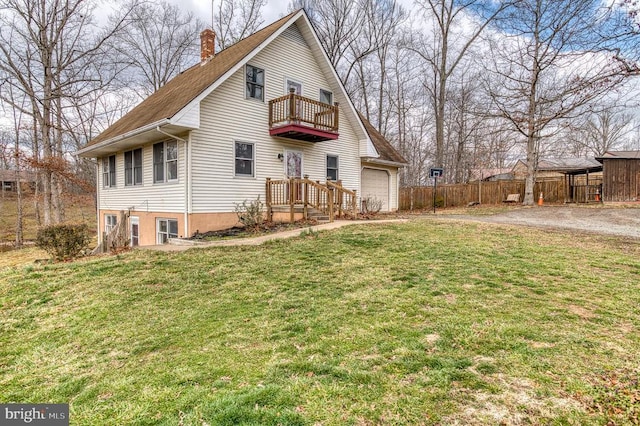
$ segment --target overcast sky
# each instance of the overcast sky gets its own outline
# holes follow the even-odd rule
[[[264,21],[263,25],[267,25],[285,15],[287,11],[289,0],[268,0],[266,5],[262,11],[262,16]],[[188,8],[196,14],[201,19],[209,25],[211,22],[212,0],[172,0],[175,2]]]

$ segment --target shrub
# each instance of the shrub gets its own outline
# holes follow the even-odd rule
[[[237,215],[240,222],[246,227],[250,229],[257,230],[264,221],[263,210],[264,206],[259,197],[255,200],[245,200],[241,203],[234,203],[235,207],[235,212]]]
[[[435,198],[435,207],[441,208],[444,207],[444,197],[441,195],[437,195]]]
[[[379,213],[382,208],[383,204],[382,200],[381,200],[376,197],[369,197],[362,198],[362,213],[365,214],[375,215],[375,214]]]
[[[44,227],[38,230],[36,241],[36,245],[47,252],[56,260],[62,260],[75,258],[87,247],[90,241],[88,225],[84,224],[58,224]]]

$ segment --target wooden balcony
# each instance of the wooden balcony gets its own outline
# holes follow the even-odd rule
[[[293,88],[289,94],[269,101],[269,117],[270,135],[275,136],[311,142],[319,142],[329,140],[334,140],[338,138],[338,104],[330,105],[294,94]]]

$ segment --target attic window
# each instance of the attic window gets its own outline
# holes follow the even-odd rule
[[[246,65],[246,97],[264,101],[264,70],[250,65]]]
[[[322,89],[320,89],[320,94],[319,98],[320,102],[331,105],[333,105],[333,96],[332,92]]]

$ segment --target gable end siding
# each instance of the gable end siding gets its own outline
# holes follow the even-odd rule
[[[277,156],[287,150],[303,151],[303,172],[315,180],[326,181],[326,154],[340,155],[340,177],[347,188],[358,189],[360,184],[360,169],[359,142],[351,125],[344,119],[346,115],[341,111],[339,140],[314,143],[301,142],[280,138],[274,138],[269,135],[268,119],[269,113],[268,100],[284,95],[286,78],[293,79],[303,84],[303,96],[318,100],[320,89],[335,91],[329,84],[317,65],[310,48],[289,36],[279,36],[248,63],[265,70],[265,102],[245,98],[244,69],[237,72],[201,102],[201,128],[192,132],[192,173],[193,213],[234,211],[234,203],[259,198],[265,202],[265,178],[280,179],[285,175],[284,164]],[[234,141],[255,143],[255,178],[234,177]],[[289,30],[289,35],[299,33],[297,29]]]

